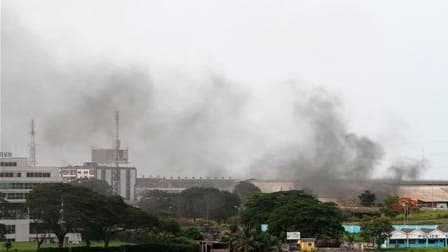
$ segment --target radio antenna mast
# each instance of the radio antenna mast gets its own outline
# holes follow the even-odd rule
[[[120,121],[119,115],[119,111],[115,111],[115,142],[114,147],[115,151],[115,168],[113,172],[112,179],[112,188],[115,193],[119,195],[120,195],[120,170],[119,166],[120,158],[120,150],[119,129],[119,119]]]
[[[37,165],[36,150],[36,145],[35,134],[36,136],[35,124],[34,120],[35,119],[31,120],[31,127],[30,136],[31,136],[29,148],[29,154],[30,162],[31,166],[35,166]]]

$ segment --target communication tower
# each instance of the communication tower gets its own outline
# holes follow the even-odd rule
[[[36,150],[36,145],[35,134],[36,136],[35,124],[34,120],[35,119],[31,120],[31,126],[30,135],[31,137],[29,147],[29,154],[30,164],[31,166],[35,166],[37,165]]]

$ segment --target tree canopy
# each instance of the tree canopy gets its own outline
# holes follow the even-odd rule
[[[162,217],[165,216],[172,217],[175,215],[182,217],[195,218],[206,218],[219,221],[237,215],[241,200],[236,194],[225,191],[221,191],[215,188],[201,187],[194,187],[185,190],[178,194],[169,193],[155,190],[146,193],[140,200],[138,204],[142,209],[148,212]]]
[[[158,225],[157,218],[150,216],[141,210],[130,206],[125,203],[122,198],[116,195],[107,196],[93,191],[85,187],[66,184],[42,184],[35,187],[29,194],[27,198],[27,203],[32,217],[54,233],[58,239],[60,248],[62,247],[65,235],[70,232],[81,232],[86,240],[93,239],[104,240],[106,248],[107,247],[112,234],[126,229],[147,228]]]
[[[226,191],[221,191],[215,188],[210,188],[194,187],[183,191],[179,196],[177,203],[177,211],[180,216],[194,218],[203,218],[217,220],[224,220],[230,217],[238,214],[238,208],[240,204],[240,200],[237,195]]]
[[[300,231],[303,237],[337,237],[343,230],[341,223],[343,215],[334,203],[322,203],[313,196],[300,191],[284,191],[275,193],[261,194],[256,194],[248,200],[242,213],[242,222],[253,227],[258,227],[262,224],[268,224],[269,228],[269,232],[276,234],[281,234],[290,231]]]
[[[246,202],[247,202],[248,198],[254,194],[257,193],[261,192],[261,190],[256,186],[248,181],[242,181],[238,183],[233,190],[233,193],[237,194],[243,204]]]
[[[139,201],[138,206],[142,209],[152,214],[163,217],[170,217],[176,214],[177,208],[177,202],[178,196],[177,194],[156,190],[152,190],[145,193]]]
[[[369,207],[373,205],[376,199],[376,195],[368,190],[362,192],[358,197],[362,206],[364,206]]]
[[[374,245],[376,244],[378,249],[380,249],[385,240],[390,237],[392,230],[393,232],[393,227],[391,223],[388,218],[382,217],[377,217],[375,218],[370,218],[362,220],[360,224],[361,232],[361,236],[365,238],[367,241],[371,241]]]

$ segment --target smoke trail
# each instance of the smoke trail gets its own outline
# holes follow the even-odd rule
[[[393,179],[397,180],[401,180],[405,179],[412,180],[418,179],[423,171],[428,167],[428,162],[425,160],[406,159],[408,160],[402,160],[397,162],[388,168],[388,172],[392,177]]]
[[[258,89],[246,90],[243,84],[231,81],[221,75],[209,74],[195,80],[176,76],[175,72],[170,73],[171,78],[164,78],[163,74],[150,72],[146,66],[133,64],[119,65],[120,59],[107,60],[87,57],[64,58],[12,19],[2,23],[2,51],[6,52],[2,57],[2,94],[3,136],[7,147],[23,150],[16,145],[26,146],[27,138],[25,134],[28,120],[34,117],[38,120],[39,148],[41,157],[49,163],[78,163],[89,160],[89,147],[93,145],[107,147],[112,146],[113,110],[121,110],[123,142],[130,148],[130,159],[138,168],[140,173],[173,176],[232,176],[264,178],[297,178],[314,186],[323,179],[370,179],[383,155],[383,148],[372,139],[351,132],[344,117],[342,102],[338,97],[325,90],[318,88],[305,89],[300,83],[288,85],[274,85],[268,88],[268,95],[258,98]],[[412,171],[405,175],[400,169],[393,168],[408,178],[418,174]]]
[[[297,119],[296,122],[307,126],[308,130],[304,132],[303,138],[307,138],[307,141],[297,146],[289,146],[265,157],[253,165],[253,169],[256,169],[264,164],[273,167],[278,167],[277,177],[296,177],[311,184],[316,180],[335,179],[368,179],[374,171],[376,165],[383,155],[382,147],[377,143],[363,136],[358,136],[350,132],[341,113],[342,105],[339,99],[335,96],[322,89],[316,89],[308,93],[299,92],[294,103],[295,108],[295,112],[293,116]],[[296,128],[303,128],[299,124]]]

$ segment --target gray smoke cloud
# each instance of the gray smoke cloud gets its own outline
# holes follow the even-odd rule
[[[405,160],[401,160],[397,162],[396,162],[391,166],[388,169],[388,173],[391,174],[392,178],[396,180],[404,180],[402,179],[413,180],[418,179],[423,171],[428,167],[428,161],[424,159],[420,160],[411,159],[407,159]]]
[[[198,79],[191,79],[173,72],[165,76],[139,64],[124,64],[118,59],[100,59],[92,57],[62,57],[9,16],[2,24],[2,149],[10,149],[26,154],[28,120],[35,118],[38,124],[38,147],[41,163],[74,164],[90,160],[90,146],[112,147],[113,141],[113,112],[118,109],[121,113],[121,134],[124,145],[129,147],[132,161],[138,168],[140,174],[159,174],[169,176],[231,176],[265,178],[297,178],[310,186],[323,179],[369,179],[373,174],[384,153],[382,146],[366,136],[361,136],[351,132],[344,117],[342,101],[334,94],[319,88],[304,89],[301,83],[284,83],[272,86],[266,96],[260,96],[227,78],[213,73],[208,73]],[[400,166],[391,168],[402,178],[412,178],[418,175],[414,167]]]
[[[298,94],[297,99],[293,105],[295,107],[294,114],[297,123],[301,124],[305,124],[312,130],[308,133],[310,137],[303,145],[296,148],[289,146],[285,149],[281,149],[276,153],[272,153],[262,159],[253,166],[253,170],[264,165],[278,167],[279,171],[278,175],[285,177],[296,177],[311,184],[316,180],[351,179],[363,179],[370,178],[377,164],[383,155],[383,148],[377,143],[366,137],[357,135],[350,132],[347,127],[346,122],[341,113],[342,106],[339,98],[321,89],[317,89],[308,94]]]

